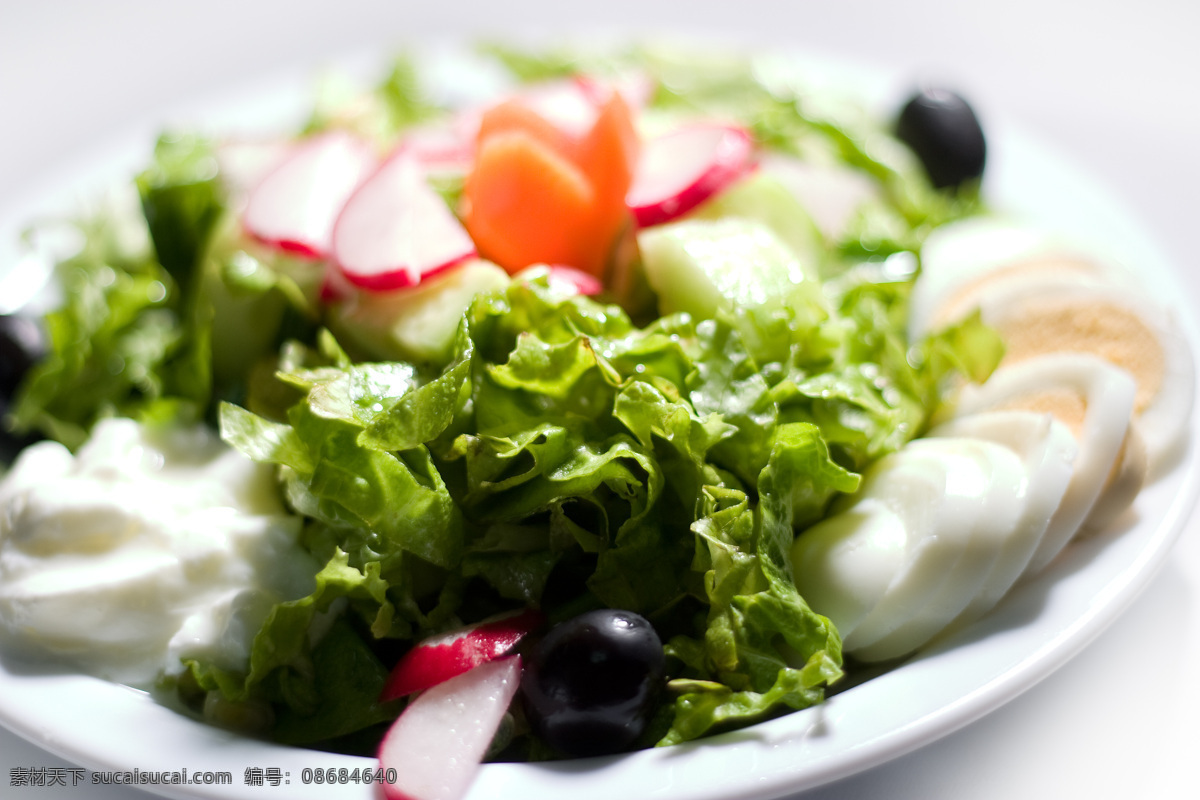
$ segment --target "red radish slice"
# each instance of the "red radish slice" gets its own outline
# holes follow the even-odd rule
[[[276,138],[263,140],[241,139],[229,139],[216,144],[215,155],[222,181],[239,200],[244,200],[255,187],[291,153],[294,145],[291,141]]]
[[[573,267],[562,265],[550,265],[549,270],[549,281],[551,285],[573,290],[577,294],[588,296],[599,295],[603,290],[603,284],[594,276]]]
[[[604,289],[603,284],[594,275],[566,265],[536,265],[516,274],[513,280],[532,280],[545,276],[550,287],[563,296],[577,295],[592,296],[600,294]]]
[[[364,182],[346,202],[333,230],[333,259],[347,280],[358,287],[374,291],[388,291],[415,285],[422,280],[476,255],[474,243],[440,195],[430,187],[419,164],[401,151]]]
[[[519,686],[521,669],[520,656],[488,662],[432,688],[415,698],[395,721],[383,739],[379,751],[380,766],[385,770],[395,770],[396,784],[383,783],[384,795],[390,800],[455,800],[464,796]]]
[[[360,290],[348,281],[341,271],[335,268],[329,267],[324,272],[323,279],[319,289],[318,298],[322,304],[332,304],[342,302],[350,299]]]
[[[627,201],[640,228],[666,222],[683,215],[749,172],[754,167],[754,144],[749,132],[741,128],[717,123],[707,123],[686,126],[645,142]]]
[[[379,699],[384,702],[430,688],[464,673],[484,663],[504,656],[526,635],[544,624],[544,616],[538,610],[529,609],[499,617],[424,640],[403,656],[393,669]]]
[[[580,139],[590,131],[599,115],[600,106],[579,81],[572,79],[563,79],[531,85],[515,97],[522,104],[534,111],[573,138]]]
[[[612,78],[581,75],[536,83],[523,87],[509,98],[535,112],[573,139],[580,140],[592,129],[602,108],[614,92],[620,93],[630,108],[636,110],[644,107],[653,93],[654,85],[647,76],[639,72]],[[465,132],[473,152],[475,134],[480,114],[467,112],[460,119],[459,129]]]
[[[611,78],[588,75],[579,75],[575,79],[583,93],[598,107],[603,105],[614,91],[620,94],[630,109],[636,110],[644,108],[650,101],[655,91],[655,84],[649,76],[640,72],[631,72]]]
[[[411,129],[401,141],[398,150],[418,162],[427,173],[464,173],[469,169],[473,161],[478,118],[472,117],[447,125],[432,125]]]
[[[346,132],[330,132],[302,142],[251,191],[243,217],[243,224],[248,233],[260,241],[283,250],[312,258],[324,258],[329,254],[332,229],[343,204],[376,163],[374,155],[367,144]]]

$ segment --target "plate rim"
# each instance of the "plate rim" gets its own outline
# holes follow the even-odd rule
[[[870,738],[821,764],[821,769],[785,768],[770,760],[775,770],[744,787],[714,782],[679,797],[691,800],[757,800],[814,788],[882,764],[940,739],[1011,701],[1068,662],[1120,616],[1160,570],[1193,511],[1200,486],[1200,459],[1196,451],[1196,415],[1194,406],[1187,443],[1177,462],[1138,498],[1141,509],[1173,487],[1166,504],[1119,534],[1127,539],[1151,521],[1155,523],[1137,557],[1103,584],[1102,599],[1008,669],[950,703],[911,717],[898,729]],[[550,797],[562,792],[561,778],[585,771],[601,776],[625,764],[646,765],[643,771],[674,767],[675,759],[719,747],[725,754],[777,738],[767,749],[778,749],[779,742],[804,745],[835,717],[853,691],[879,684],[873,681],[834,696],[825,704],[742,730],[675,747],[559,765],[486,765],[471,791],[471,797],[488,797],[536,773]],[[10,672],[10,660],[0,658],[0,724],[45,750],[93,770],[130,769],[140,765],[113,763],[105,748],[89,748],[42,726],[28,715],[12,714],[12,693],[31,692],[49,700],[68,683],[68,692],[94,691],[116,701],[127,701],[134,690],[83,675],[33,676]],[[1115,234],[1129,252],[1147,254],[1154,286],[1160,294],[1180,287],[1178,275],[1145,228],[1112,192],[1075,166],[1068,157],[1004,121],[1000,121],[1001,140],[1056,164],[1060,181],[1091,195],[1109,217],[1116,215],[1127,225]],[[152,708],[152,718],[165,713],[204,733],[202,738],[218,749],[234,744],[240,750],[250,741],[249,755],[267,767],[276,750],[310,755],[314,752],[260,743],[188,720],[142,694],[133,695]],[[114,163],[128,164],[136,141],[145,139],[145,122],[66,163],[96,166],[85,173],[109,176]],[[143,785],[136,787],[170,797],[261,798],[262,787],[241,785],[235,768],[233,790],[202,786],[183,788]],[[38,196],[39,209],[48,199],[57,206],[78,187],[71,166],[53,172]],[[1088,548],[1074,545],[1055,564],[1017,592],[1029,594],[1032,585],[1052,595],[1058,572],[1088,554]],[[311,85],[287,74],[266,77],[237,94],[246,99],[286,79],[293,94]],[[961,648],[946,646],[961,637],[955,637],[897,668],[921,670]],[[1177,314],[1193,358],[1200,350],[1195,318],[1177,303],[1168,303]],[[21,222],[15,200],[0,207],[0,237],[8,238]],[[218,94],[180,106],[200,109],[229,105],[229,98]],[[371,759],[317,754],[321,758],[363,766]],[[591,797],[602,781],[594,780],[578,796]],[[994,623],[972,625],[965,633],[996,627]],[[597,797],[611,796],[613,788],[606,783]],[[328,790],[318,786],[312,797],[329,797]],[[874,75],[881,87],[895,76]],[[306,797],[310,794],[292,791],[291,797]],[[352,790],[337,797],[358,797]],[[136,146],[144,156],[145,141]]]

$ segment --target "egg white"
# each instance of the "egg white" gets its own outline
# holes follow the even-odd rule
[[[845,640],[846,650],[862,661],[877,661],[900,657],[921,647],[959,616],[976,596],[982,583],[991,572],[1005,543],[1017,526],[1026,490],[1026,470],[1014,451],[1008,448],[982,439],[956,437],[912,441],[905,450],[910,454],[921,453],[944,463],[947,469],[947,493],[961,493],[964,502],[970,502],[979,510],[972,523],[952,516],[954,504],[946,504],[928,527],[909,529],[921,557],[912,559],[894,579],[894,590],[924,594],[925,602],[910,610],[889,632],[871,641],[867,624]],[[956,552],[953,563],[944,568],[941,560],[928,557],[935,550]],[[898,609],[888,607],[881,616],[895,615]]]
[[[957,415],[962,416],[988,410],[1010,409],[1045,410],[1057,403],[1045,401],[1055,392],[1067,393],[1080,401],[1083,418],[1076,420],[1065,419],[1066,414],[1058,415],[1061,422],[1075,428],[1078,450],[1070,483],[1028,567],[1028,573],[1037,573],[1054,558],[1079,530],[1099,498],[1120,455],[1129,428],[1137,387],[1128,373],[1093,355],[1081,353],[1052,353],[1001,367],[983,384],[964,387],[957,400]]]
[[[964,219],[938,228],[927,237],[920,252],[921,272],[910,297],[909,336],[914,341],[971,310],[973,303],[1000,287],[1021,283],[1030,278],[1050,278],[1067,285],[1104,285],[1134,288],[1134,276],[1125,266],[1106,258],[1092,248],[1066,238],[1057,233],[1003,217],[985,216]]]
[[[1096,249],[1031,226],[998,217],[978,217],[947,225],[931,234],[921,251],[921,270],[910,300],[909,335],[915,340],[978,309],[984,323],[997,329],[1010,347],[1003,364],[1043,353],[1066,351],[1093,353],[1132,373],[1139,384],[1134,412],[1149,474],[1157,477],[1173,459],[1184,439],[1195,397],[1195,369],[1190,349],[1174,314],[1142,289],[1134,272]]]
[[[791,555],[796,586],[811,607],[831,620],[843,637],[853,630],[882,599],[893,577],[902,568],[908,541],[908,534],[904,522],[889,506],[875,498],[863,498],[848,509],[833,515],[807,530],[795,540]]]
[[[969,603],[955,621],[958,626],[975,621],[996,605],[1025,572],[1070,484],[1079,447],[1067,427],[1049,414],[1017,410],[979,412],[953,420],[930,431],[929,437],[972,437],[1003,445],[1011,449],[1023,462],[1025,473],[1021,513],[1002,545],[992,568]]]
[[[1027,466],[1014,449],[982,438],[942,437],[914,441],[868,468],[859,492],[840,503],[829,517],[799,535],[790,553],[797,587],[815,610],[829,617],[841,633],[845,651],[864,661],[886,660],[906,655],[929,641],[969,607],[1006,550],[1007,542],[1025,513],[1028,484]]]

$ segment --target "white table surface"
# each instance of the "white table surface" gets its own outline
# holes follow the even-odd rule
[[[183,98],[236,86],[240,79],[373,46],[436,36],[571,32],[696,35],[736,42],[756,41],[847,56],[906,75],[946,77],[984,110],[995,109],[1067,154],[1121,197],[1181,271],[1193,299],[1200,297],[1200,266],[1195,255],[1200,213],[1200,54],[1193,41],[1200,32],[1200,4],[1178,0],[1145,0],[1141,2],[1021,0],[982,4],[929,0],[824,3],[745,0],[722,4],[609,0],[591,5],[556,2],[420,2],[206,0],[202,2],[50,0],[38,3],[0,0],[0,207],[29,191],[66,155],[85,150]],[[1200,792],[1200,522],[1194,517],[1155,582],[1110,628],[1067,665],[998,711],[912,754],[792,800],[907,800],[1043,798],[1195,798]],[[132,800],[149,796],[115,787],[18,788],[9,785],[10,768],[72,766],[0,728],[0,798]]]

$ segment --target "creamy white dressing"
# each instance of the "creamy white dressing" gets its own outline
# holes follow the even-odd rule
[[[57,443],[43,442],[26,449],[0,484],[0,635],[23,650],[43,655],[105,678],[133,685],[148,685],[162,673],[179,673],[184,658],[203,657],[229,669],[245,669],[253,637],[273,604],[311,593],[318,565],[296,544],[301,521],[283,509],[270,467],[255,463],[229,448],[203,427],[154,433],[127,418],[99,422],[88,442],[74,455]]]

